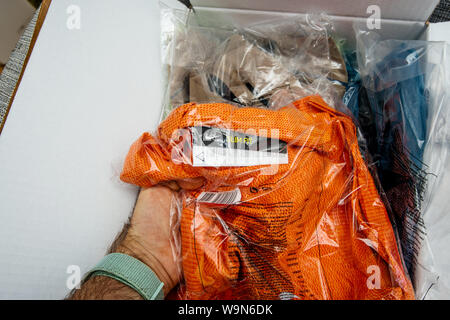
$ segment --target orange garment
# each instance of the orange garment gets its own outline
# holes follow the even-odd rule
[[[121,177],[123,181],[146,187],[165,181],[203,177],[207,180],[202,190],[184,191],[180,225],[181,233],[181,254],[185,285],[184,299],[275,299],[284,298],[307,299],[414,299],[414,293],[403,266],[390,220],[359,150],[355,127],[349,117],[331,108],[318,96],[310,96],[276,111],[253,108],[239,108],[226,104],[188,104],[178,107],[160,124],[156,137],[145,132],[132,146],[126,159]],[[200,123],[205,126],[226,128],[242,132],[250,128],[269,130],[275,128],[279,130],[279,139],[287,143],[289,163],[276,166],[265,165],[236,167],[192,167],[190,152],[191,142],[188,129]],[[238,186],[242,194],[241,203],[225,206],[195,202],[201,191],[216,191],[231,190]]]

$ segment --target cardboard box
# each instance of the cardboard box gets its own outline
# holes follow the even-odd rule
[[[159,5],[157,1],[139,0],[77,0],[75,7],[72,0],[52,1],[17,91],[0,138],[0,292],[0,299],[62,299],[69,291],[66,283],[75,270],[69,266],[79,266],[82,275],[100,260],[132,211],[138,190],[117,181],[122,162],[130,145],[143,131],[155,129],[160,116],[162,76],[161,70]],[[198,0],[192,1],[196,9],[209,12],[209,18],[204,20],[204,24],[230,24],[247,25],[259,20],[292,15],[296,13],[327,12],[335,23],[337,33],[350,38],[353,33],[351,27],[353,21],[366,21],[368,5],[379,5],[383,19],[380,31],[385,38],[415,39],[420,38],[436,39],[448,35],[448,26],[441,27],[427,26],[425,22],[439,0],[345,1],[234,0],[228,1]],[[184,7],[173,0],[163,0],[171,6]],[[79,22],[72,20],[78,11]]]

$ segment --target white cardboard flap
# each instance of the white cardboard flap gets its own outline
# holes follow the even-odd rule
[[[445,41],[449,43],[450,43],[450,21],[447,22],[433,23],[428,26],[426,36],[426,40],[431,41]]]
[[[370,0],[366,1],[360,0],[341,0],[337,1],[323,0],[256,0],[229,0],[225,1],[221,0],[191,0],[193,6],[239,9],[250,9],[254,10],[287,12],[308,13],[319,13],[324,12],[330,15],[358,17],[367,17],[371,14],[367,13],[368,6],[375,5],[380,6],[381,18],[384,19],[420,21],[424,22],[427,20],[440,0]]]
[[[57,0],[52,2],[23,77],[0,139],[0,299],[61,299],[69,290],[66,285],[69,275],[66,270],[70,265],[79,266],[82,275],[100,260],[132,211],[138,189],[119,183],[120,162],[125,156],[131,144],[144,131],[154,129],[159,119],[161,100],[161,90],[159,6],[157,1],[133,0],[133,4],[122,0]],[[76,26],[75,16],[78,9],[80,16],[80,28],[70,29],[66,25]]]

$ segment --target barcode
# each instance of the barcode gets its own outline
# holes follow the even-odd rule
[[[239,189],[238,188],[236,189],[231,191],[219,192],[203,192],[198,196],[197,201],[200,202],[206,203],[225,204],[233,204],[238,203],[241,199],[241,193]]]

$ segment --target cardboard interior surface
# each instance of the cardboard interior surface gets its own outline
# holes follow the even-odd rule
[[[159,119],[161,103],[160,26],[158,1],[134,0],[132,5],[124,0],[77,0],[76,5],[81,9],[81,29],[67,29],[68,9],[74,2],[70,0],[58,0],[52,2],[18,89],[3,131],[0,136],[0,227],[0,299],[61,299],[70,291],[66,284],[71,273],[67,272],[70,265],[80,266],[81,275],[95,265],[104,254],[131,212],[136,198],[137,189],[119,182],[118,177],[123,159],[130,145],[142,132],[155,129]],[[291,15],[293,1],[252,1],[258,5],[257,11],[249,11],[250,1],[227,1],[228,6],[246,10],[207,8],[197,8],[209,14],[203,16],[205,25],[215,23],[242,24]],[[419,1],[413,1],[416,7],[404,1],[380,1],[374,1],[389,11],[393,20],[383,20],[381,31],[385,37],[412,39],[423,36],[428,10],[419,15],[417,9],[426,6]],[[344,35],[352,31],[352,22],[365,17],[362,5],[358,10],[350,2],[302,1],[304,11],[326,8],[336,23],[336,31]],[[213,7],[220,1],[193,1]],[[439,1],[433,0],[426,5],[432,7]],[[402,6],[402,2],[405,15],[399,16]],[[269,12],[272,8],[276,4],[277,12]]]
[[[260,0],[256,1],[248,0],[192,0],[193,7],[206,7],[236,9],[244,9],[273,12],[310,13],[319,13],[324,12],[330,15],[356,17],[364,17],[368,16],[367,10],[369,6],[375,5],[380,8],[381,18],[386,20],[390,19],[399,20],[420,21],[425,22],[431,14],[440,0],[372,0],[368,1],[364,0],[342,0],[338,1],[322,0],[298,0],[294,1],[290,0]]]
[[[275,12],[232,9],[201,8],[195,9],[199,13],[196,18],[199,24],[206,27],[211,27],[230,28],[237,27],[244,28],[256,23],[273,20],[287,18],[287,19],[306,15],[302,13]],[[419,38],[426,31],[426,24],[421,21],[387,20],[381,20],[381,28],[377,32],[381,35],[382,39],[403,39],[410,40]],[[361,17],[339,16],[329,15],[330,19],[333,23],[335,34],[347,40],[350,47],[354,47],[355,41],[353,26],[355,24],[366,26],[367,17]]]
[[[154,128],[159,115],[161,84],[159,57],[159,7],[156,1],[135,0],[133,5],[121,0],[77,1],[81,14],[80,29],[71,30],[66,27],[68,16],[67,9],[74,1],[58,0],[52,2],[23,76],[0,138],[0,247],[0,299],[62,299],[69,291],[66,282],[71,273],[66,273],[70,265],[79,266],[81,275],[100,260],[132,211],[138,189],[119,182],[118,175],[121,169],[121,163],[131,143],[144,131]]]

